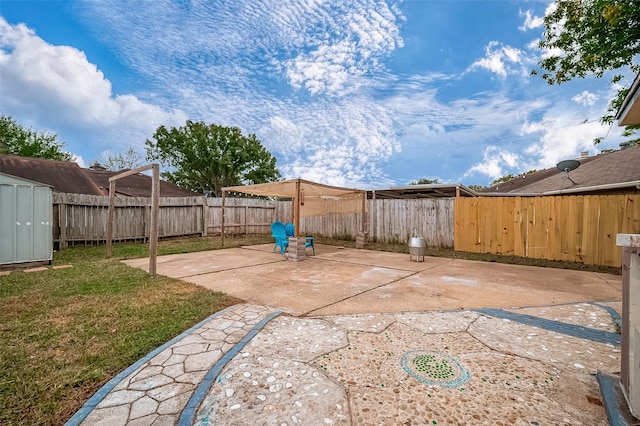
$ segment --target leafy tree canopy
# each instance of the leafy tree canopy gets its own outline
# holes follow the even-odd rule
[[[432,179],[422,178],[416,181],[412,181],[408,184],[411,185],[415,185],[432,184],[436,184],[440,183],[438,179]]]
[[[471,184],[473,185],[467,185],[468,188],[473,190],[477,192],[481,191],[486,188],[486,186],[475,184]]]
[[[539,62],[540,67],[545,70],[540,76],[550,84],[561,84],[577,77],[583,78],[590,74],[600,79],[606,71],[615,71],[628,66],[635,73],[640,72],[640,64],[638,60],[640,52],[640,0],[557,0],[555,9],[544,18],[545,32],[538,46],[550,53]],[[612,124],[629,88],[622,88],[610,102],[608,112],[599,120],[604,124]],[[618,83],[622,78],[622,74],[616,74],[612,79],[612,83]],[[626,130],[628,136],[640,126],[628,126]],[[538,70],[533,70],[531,74],[537,74]]]
[[[49,132],[37,132],[30,129],[26,129],[15,121],[11,116],[0,115],[0,154],[11,154],[26,157],[50,159],[64,161],[73,161],[73,155],[63,150],[66,144],[57,140],[57,135]]]
[[[537,170],[536,169],[532,169],[528,171],[517,175],[509,174],[496,179],[495,180],[491,182],[490,186],[493,186],[500,183],[506,182],[519,176],[521,176],[531,174],[537,172]]]
[[[517,176],[514,176],[513,174],[509,174],[498,178],[491,182],[490,186],[493,186],[500,183],[507,182]]]
[[[148,160],[158,160],[164,165],[173,167],[175,171],[163,173],[163,177],[179,186],[198,192],[210,191],[217,196],[221,195],[222,187],[249,184],[265,183],[278,180],[281,176],[276,166],[276,158],[266,150],[253,133],[245,137],[237,127],[225,127],[213,124],[208,125],[203,122],[187,121],[184,127],[166,129],[163,125],[157,129],[152,139],[145,142]]]
[[[143,159],[139,153],[131,146],[124,152],[114,153],[108,152],[103,155],[102,164],[107,170],[116,171],[127,169],[134,169],[143,166]]]

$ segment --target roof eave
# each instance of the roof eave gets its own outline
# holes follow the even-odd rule
[[[640,124],[640,73],[638,73],[635,78],[615,118],[618,122],[618,126],[625,126],[629,125]]]

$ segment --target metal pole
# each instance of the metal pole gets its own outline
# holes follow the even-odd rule
[[[106,259],[110,258],[112,255],[112,248],[113,228],[114,206],[114,199],[115,195],[116,181],[109,181],[109,202],[108,209],[107,230],[106,253]]]

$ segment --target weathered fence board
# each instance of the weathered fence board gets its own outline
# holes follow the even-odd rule
[[[616,245],[616,234],[621,233],[636,233],[640,231],[640,195],[580,195],[572,196],[458,198],[455,202],[455,250],[510,255],[551,260],[579,262],[587,264],[621,267],[621,250]]]
[[[411,236],[420,236],[425,238],[427,246],[434,247],[452,247],[454,243],[453,238],[453,226],[454,200],[450,198],[440,198],[438,199],[412,199],[394,200],[390,199],[374,200],[369,200],[368,208],[369,214],[369,239],[373,241],[392,243],[407,243]]]
[[[278,206],[278,202],[272,200],[245,198],[226,197],[225,202],[225,234],[270,234],[270,226],[275,220],[283,221],[284,216],[280,216]],[[221,231],[222,217],[221,198],[207,198],[207,218],[206,225],[208,235],[220,235]]]
[[[60,249],[64,248],[69,245],[106,242],[109,197],[79,194],[53,193],[53,207],[54,219],[53,227],[54,239]],[[160,203],[159,237],[170,237],[199,234],[203,234],[203,204],[202,197],[182,197],[178,198],[162,197]],[[151,199],[143,197],[116,197],[115,201],[114,222],[114,240],[118,241],[131,240],[145,240],[149,235],[149,214]]]

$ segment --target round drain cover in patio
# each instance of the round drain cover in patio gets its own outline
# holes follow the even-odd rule
[[[437,385],[447,388],[458,388],[470,378],[470,374],[456,359],[441,353],[429,351],[419,350],[405,353],[401,359],[402,368],[411,376],[420,381],[429,385]]]

